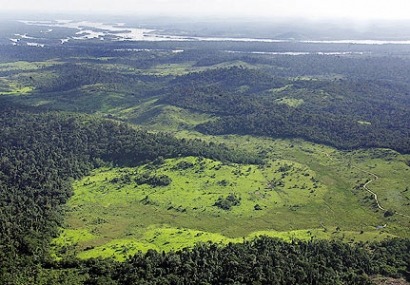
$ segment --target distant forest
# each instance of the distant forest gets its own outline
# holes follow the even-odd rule
[[[175,88],[163,101],[181,107],[218,116],[218,120],[198,125],[197,130],[209,134],[244,134],[282,138],[300,137],[315,142],[327,144],[343,149],[350,149],[364,147],[387,147],[406,153],[410,153],[410,125],[408,104],[410,104],[409,88],[408,84],[391,83],[384,81],[357,79],[323,80],[287,80],[244,68],[233,67],[179,77],[175,81]],[[302,103],[296,106],[278,103],[278,98],[292,98],[294,102]],[[247,86],[243,92],[240,86]]]
[[[21,47],[14,50],[6,50],[3,60],[19,57],[25,58],[48,59],[63,52],[68,58],[66,63],[43,68],[41,72],[52,73],[54,77],[43,77],[39,79],[23,75],[19,79],[21,84],[34,86],[34,91],[39,98],[57,97],[64,100],[52,109],[65,109],[63,102],[69,102],[80,111],[97,112],[102,106],[91,104],[75,104],[83,99],[78,92],[84,86],[103,84],[112,90],[127,92],[128,96],[110,103],[115,107],[132,106],[150,98],[158,98],[157,104],[173,105],[197,113],[213,116],[218,119],[197,125],[196,130],[208,134],[245,134],[278,138],[300,138],[344,149],[379,147],[391,148],[403,153],[410,153],[410,86],[407,80],[410,76],[410,59],[404,56],[388,56],[383,54],[355,56],[310,55],[284,56],[255,55],[244,53],[229,53],[220,50],[219,43],[214,49],[205,51],[191,48],[183,52],[174,54],[160,51],[149,51],[133,52],[126,49],[107,49],[111,44],[102,48],[91,45],[86,49],[79,50],[50,48],[32,50]],[[204,68],[217,64],[222,64],[221,68],[215,68],[178,75],[158,76],[143,71],[164,64],[184,64],[195,61],[193,68]],[[131,68],[136,68],[140,71],[135,73],[103,68],[105,64],[125,66]],[[77,60],[78,53],[83,56],[108,57],[104,61],[93,59]],[[11,76],[18,74],[17,70],[1,71],[0,76]],[[243,63],[233,67],[223,67],[224,63],[234,61]],[[375,54],[382,47],[373,47]],[[12,98],[26,105],[26,101]],[[166,43],[157,44],[166,47]],[[243,47],[238,43],[237,48]],[[364,48],[360,46],[352,49]]]

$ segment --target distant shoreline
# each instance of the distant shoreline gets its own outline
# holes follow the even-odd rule
[[[19,22],[29,25],[40,26],[70,28],[79,30],[71,37],[60,39],[62,44],[72,40],[98,39],[103,41],[108,38],[113,41],[217,41],[240,42],[253,42],[276,43],[291,43],[326,44],[341,44],[364,45],[384,45],[388,44],[401,45],[410,45],[410,40],[386,40],[364,39],[355,40],[351,39],[339,40],[308,40],[286,39],[262,38],[225,37],[213,37],[181,35],[173,35],[163,34],[154,29],[127,27],[124,23],[108,24],[97,22],[66,20],[44,21],[30,21],[20,20]],[[9,39],[14,42],[20,40],[18,37]]]

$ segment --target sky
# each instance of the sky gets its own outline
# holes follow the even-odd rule
[[[72,12],[99,14],[103,13],[116,14],[162,16],[200,16],[233,17],[280,18],[335,19],[346,19],[371,20],[375,19],[392,20],[410,20],[410,0],[404,0],[289,0],[0,0],[0,12],[10,13],[14,11],[27,11],[51,13]]]

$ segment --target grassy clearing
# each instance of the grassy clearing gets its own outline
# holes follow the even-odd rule
[[[297,230],[282,232],[271,230],[260,231],[254,232],[245,237],[232,238],[224,236],[220,234],[201,231],[178,227],[176,228],[164,225],[151,225],[146,230],[142,236],[137,239],[131,236],[124,239],[114,239],[98,246],[89,245],[79,251],[74,250],[79,258],[85,259],[98,257],[109,258],[111,257],[121,261],[139,252],[145,252],[151,249],[154,250],[167,252],[180,250],[184,248],[192,248],[195,244],[212,242],[219,244],[238,243],[247,240],[251,240],[259,236],[267,236],[276,238],[280,238],[287,241],[296,240],[328,239],[343,240],[349,242],[379,241],[393,236],[383,232],[368,232],[362,233],[345,231],[341,231],[336,228],[329,229],[319,229]],[[79,245],[68,240],[63,241],[59,238],[55,240],[53,258],[59,258],[67,252],[67,248],[72,248]],[[78,230],[78,235],[81,235],[81,230]]]
[[[176,76],[184,75],[193,72],[199,72],[207,70],[222,68],[239,67],[244,67],[254,69],[258,67],[239,60],[234,61],[230,61],[216,64],[208,66],[196,66],[194,62],[188,62],[181,64],[182,63],[176,64],[159,64],[147,70],[139,70],[141,73],[150,75],[165,76],[171,75]]]
[[[37,62],[31,62],[21,61],[5,63],[1,63],[0,66],[0,71],[20,71],[37,70],[43,68],[49,67],[57,64],[61,64],[60,62],[49,60],[51,61]]]
[[[284,232],[280,232],[272,230],[260,231],[249,234],[247,237],[231,238],[219,234],[183,228],[176,228],[160,225],[151,225],[146,230],[142,237],[137,240],[132,238],[126,239],[116,239],[99,246],[89,246],[84,250],[78,253],[78,257],[83,259],[101,257],[112,257],[118,260],[122,261],[129,256],[139,252],[145,252],[150,249],[167,252],[180,250],[184,248],[189,248],[194,246],[194,244],[211,242],[220,244],[237,243],[247,240],[251,240],[259,236],[268,236],[283,239],[287,241],[295,240],[328,239],[336,239],[354,242],[373,240],[380,240],[388,238],[391,235],[384,233],[366,233],[362,234],[355,232],[349,232],[345,231],[341,232],[334,228],[330,231],[323,229],[296,230]]]
[[[28,105],[37,106],[46,106],[52,109],[68,111],[92,113],[106,115],[110,114],[114,116],[119,117],[120,112],[128,107],[136,103],[137,99],[130,97],[128,92],[121,90],[117,91],[104,84],[94,84],[92,85],[85,85],[80,88],[66,91],[41,93],[43,92],[33,92],[30,97],[21,102]],[[37,76],[43,76],[47,77],[47,74],[40,74]]]
[[[356,151],[350,154],[350,159],[351,163],[360,169],[363,174],[367,175],[366,181],[374,180],[367,186],[378,195],[379,202],[382,207],[394,213],[396,213],[386,218],[390,223],[399,223],[405,225],[407,220],[407,229],[402,229],[403,233],[407,232],[410,225],[410,180],[407,178],[410,177],[410,168],[408,164],[410,156],[404,156],[394,151],[386,149],[375,149],[367,151]],[[366,193],[364,200],[371,204],[375,207],[374,200],[370,193]],[[376,175],[377,179],[369,173]]]
[[[174,76],[187,74],[195,70],[191,66],[195,63],[193,62],[186,62],[188,63],[178,64],[159,64],[153,67],[146,71],[143,71],[143,73],[150,75],[166,76],[171,75],[176,75]]]
[[[274,95],[276,94],[287,90],[292,88],[293,85],[291,84],[290,84],[283,86],[284,87],[270,89],[269,92],[272,92],[270,93]]]
[[[303,104],[304,102],[304,100],[302,99],[297,99],[293,98],[284,97],[274,101],[278,104],[283,104],[287,105],[291,107],[297,107]]]
[[[176,136],[190,138],[195,137],[224,143],[233,148],[246,150],[265,155],[267,159],[286,159],[306,165],[316,173],[320,182],[327,186],[330,190],[325,198],[325,204],[331,217],[348,228],[355,224],[359,225],[361,221],[365,221],[362,226],[379,224],[383,225],[387,222],[391,223],[389,230],[401,235],[408,236],[408,230],[410,219],[399,215],[395,215],[386,219],[383,212],[375,208],[374,201],[361,186],[373,177],[361,170],[369,171],[381,177],[368,186],[379,195],[379,200],[384,207],[410,217],[409,202],[409,186],[408,174],[410,170],[407,164],[410,159],[410,155],[401,155],[395,151],[379,149],[348,152],[338,151],[330,147],[310,143],[300,140],[273,140],[266,138],[256,138],[248,136],[202,136],[196,133],[180,132]]]
[[[33,91],[33,87],[29,86],[22,86],[22,84],[3,78],[0,78],[0,95],[24,95],[29,93]]]
[[[192,130],[196,125],[214,120],[216,118],[205,114],[200,114],[178,107],[167,105],[161,105],[156,103],[158,99],[156,98],[150,98],[142,101],[136,106],[118,109],[113,113],[116,117],[133,122],[134,123],[151,130],[164,131]]]
[[[202,138],[218,142],[223,142],[234,148],[241,148],[263,154],[267,161],[265,166],[228,164],[211,160],[192,157],[166,160],[162,165],[146,165],[135,168],[105,168],[96,170],[89,176],[74,183],[75,193],[68,205],[67,228],[55,242],[55,251],[62,247],[74,246],[81,258],[113,256],[117,259],[122,260],[133,253],[150,249],[169,251],[192,246],[196,243],[211,241],[219,243],[238,242],[260,235],[266,235],[286,239],[338,239],[351,242],[385,239],[390,236],[408,236],[408,219],[397,215],[385,217],[383,212],[376,210],[367,198],[368,193],[359,187],[370,178],[360,168],[387,173],[369,186],[380,192],[380,196],[389,194],[390,206],[398,211],[408,212],[407,208],[401,204],[408,191],[380,191],[385,185],[395,185],[400,189],[405,187],[408,168],[404,163],[409,158],[393,152],[379,150],[344,153],[328,147],[297,140],[273,140],[260,138],[232,136],[218,137],[206,137]],[[217,206],[219,199],[225,200],[232,194],[240,201],[227,210]],[[85,231],[93,236],[89,239],[67,238],[66,230],[82,235]],[[170,179],[161,186],[152,184],[153,177]],[[197,133],[179,132],[180,137],[198,137]],[[376,229],[379,224],[386,228]]]
[[[371,125],[371,122],[367,121],[364,121],[360,120],[356,122],[361,125],[366,125],[364,126],[368,125]]]
[[[225,68],[238,67],[242,67],[252,69],[257,69],[258,67],[258,65],[253,65],[243,61],[239,60],[235,60],[233,61],[229,61],[213,65],[212,66],[203,68],[203,70],[207,69],[218,68]]]

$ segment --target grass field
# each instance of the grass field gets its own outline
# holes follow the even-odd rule
[[[380,202],[400,213],[410,213],[404,202],[410,195],[405,190],[409,168],[404,162],[407,158],[389,150],[373,150],[344,153],[328,147],[297,140],[273,140],[260,138],[231,136],[221,137],[206,137],[202,139],[224,142],[234,148],[241,148],[265,154],[266,165],[249,165],[227,164],[212,160],[191,157],[167,160],[160,166],[146,165],[135,168],[109,168],[97,169],[89,176],[74,183],[75,193],[68,205],[67,224],[60,237],[55,240],[54,252],[56,256],[63,255],[70,248],[81,258],[113,256],[120,260],[133,253],[150,249],[169,251],[193,246],[197,242],[213,241],[218,243],[239,242],[260,235],[266,235],[286,239],[340,239],[350,242],[378,240],[391,236],[409,236],[408,229],[410,219],[397,215],[387,217],[375,207],[367,192],[361,186],[372,177],[362,170],[387,173],[369,185],[380,197]],[[240,202],[227,209],[217,207],[218,201],[225,201],[233,196]],[[163,186],[149,185],[152,177],[169,178]],[[180,137],[200,136],[189,132],[179,132]],[[392,191],[384,190],[387,185],[396,185]],[[386,224],[386,228],[375,228]]]
[[[30,86],[24,86],[13,81],[4,78],[0,78],[0,95],[24,95],[29,93],[34,89]]]
[[[297,107],[303,104],[304,102],[304,100],[302,99],[297,99],[284,97],[276,100],[275,101],[279,104],[283,104],[287,105],[291,107]]]
[[[44,68],[57,64],[61,64],[60,62],[51,60],[50,61],[36,62],[19,61],[15,62],[4,63],[0,63],[0,72],[3,71],[24,71],[37,70],[43,68]]]

